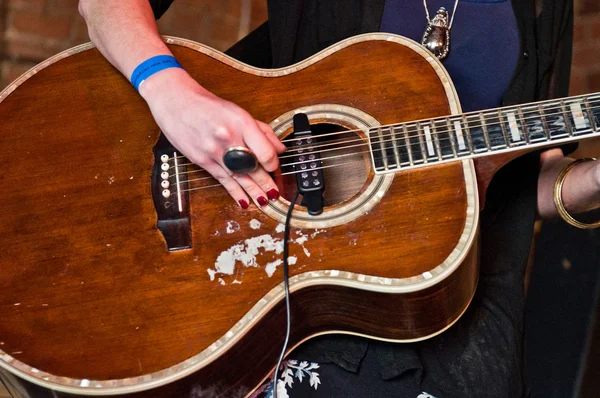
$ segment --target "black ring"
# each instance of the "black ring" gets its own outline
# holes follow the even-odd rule
[[[258,166],[258,162],[253,152],[249,148],[243,147],[231,147],[226,150],[223,156],[223,163],[232,172],[240,174],[246,174],[255,170]]]

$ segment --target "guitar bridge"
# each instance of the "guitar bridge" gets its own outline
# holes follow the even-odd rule
[[[173,251],[191,249],[191,223],[189,213],[189,196],[187,178],[181,178],[186,175],[188,161],[172,145],[162,132],[153,150],[155,160],[152,175],[152,195],[158,219],[157,227],[165,239],[168,250]]]

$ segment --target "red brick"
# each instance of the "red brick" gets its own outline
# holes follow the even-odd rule
[[[62,42],[64,43],[40,40],[35,40],[17,37],[13,37],[9,36],[5,49],[7,55],[12,58],[19,59],[24,59],[36,62],[39,62],[56,54],[61,51],[70,47],[69,43]]]
[[[89,37],[88,32],[87,26],[83,18],[76,18],[72,25],[72,29],[71,44],[75,45],[90,41]]]
[[[576,95],[580,95],[584,94],[589,93],[587,79],[587,75],[583,73],[577,73],[577,71],[573,71],[571,75],[570,82],[569,95],[573,96]]]
[[[47,0],[48,4],[46,9],[55,12],[66,12],[71,13],[78,12],[78,6],[79,0]]]
[[[575,46],[573,53],[573,58],[572,63],[578,67],[586,69],[595,67],[600,64],[600,58],[597,53],[593,49],[589,48],[580,48],[579,46]]]
[[[589,77],[588,84],[589,82],[589,87],[588,87],[590,92],[600,92],[600,72],[594,72],[589,75]]]
[[[586,26],[579,20],[576,21],[574,28],[574,42],[583,42],[586,38]]]
[[[7,0],[9,3],[9,9],[37,11],[41,12],[44,8],[46,4],[46,0]]]
[[[595,18],[591,18],[589,22],[589,33],[586,39],[591,44],[596,48],[600,48],[600,13],[599,13],[593,17]]]
[[[15,80],[30,69],[36,65],[36,63],[28,62],[2,62],[1,74],[2,78],[0,81],[0,90]]]
[[[598,12],[600,12],[600,2],[597,0],[579,0],[579,10],[580,14],[588,14]]]
[[[15,32],[24,33],[35,35],[46,39],[63,40],[67,39],[69,36],[73,19],[65,15],[47,15],[24,11],[15,11],[9,20],[9,30],[14,30]]]

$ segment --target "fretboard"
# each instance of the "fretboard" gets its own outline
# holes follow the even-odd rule
[[[429,165],[537,147],[552,146],[596,136],[600,136],[600,93],[581,96],[508,107],[380,127],[369,130],[369,143],[374,169],[377,174],[382,174]]]

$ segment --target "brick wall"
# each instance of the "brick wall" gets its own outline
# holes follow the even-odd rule
[[[40,61],[66,48],[88,41],[86,26],[77,11],[77,0],[0,0],[0,89]],[[196,40],[222,50],[227,48],[239,38],[261,23],[266,19],[266,0],[176,0],[171,8],[158,23],[162,33]],[[600,8],[600,0],[575,0],[576,8],[576,21],[572,81],[571,92],[576,94],[600,91]]]
[[[573,58],[571,80],[571,93],[574,95],[600,91],[600,46],[600,0],[575,0],[575,10],[576,14],[574,36]]]
[[[39,62],[67,48],[89,41],[85,24],[77,10],[78,0],[0,0],[0,89]],[[162,34],[184,37],[201,42],[221,50],[225,49],[266,20],[266,0],[176,0],[169,10],[159,21],[159,28]]]

